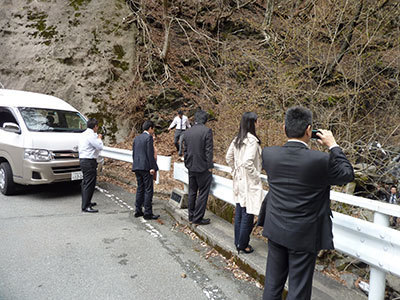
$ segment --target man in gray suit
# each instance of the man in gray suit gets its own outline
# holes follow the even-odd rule
[[[184,162],[186,167],[189,171],[189,184],[188,207],[188,214],[189,222],[200,225],[206,225],[210,223],[210,219],[204,218],[207,202],[212,180],[213,156],[213,139],[212,130],[204,125],[208,119],[208,115],[204,110],[199,110],[194,114],[195,124],[189,129],[186,132],[183,139],[184,147]]]
[[[266,197],[264,209],[259,213],[264,226],[263,235],[268,238],[268,250],[267,267],[263,300],[281,300],[283,290],[287,277],[289,277],[289,289],[286,300],[306,300],[311,298],[312,281],[317,253],[322,249],[334,249],[333,242],[330,202],[330,186],[346,184],[354,179],[354,175],[352,166],[336,142],[331,132],[327,130],[319,130],[317,134],[318,142],[330,149],[328,153],[310,150],[307,144],[312,136],[312,112],[302,107],[293,107],[286,112],[285,121],[285,132],[289,140],[283,147],[265,147],[262,152],[263,166],[267,173],[269,185],[269,191]]]
[[[144,122],[142,127],[143,133],[136,137],[133,142],[132,153],[133,162],[132,169],[135,174],[137,179],[136,208],[135,217],[139,217],[144,216],[144,219],[150,220],[159,218],[159,215],[154,215],[152,209],[153,187],[153,176],[158,169],[154,154],[154,145],[153,143],[154,123],[148,120]],[[143,205],[144,207],[144,214],[143,211]]]

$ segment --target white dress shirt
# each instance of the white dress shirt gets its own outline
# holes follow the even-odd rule
[[[172,122],[169,127],[169,129],[171,129],[176,126],[176,129],[182,130],[186,130],[186,129],[191,127],[190,123],[188,119],[185,115],[182,115],[182,119],[178,116],[176,116]]]
[[[308,148],[309,148],[308,144],[303,141],[296,139],[288,139],[288,142],[296,142],[301,143],[307,147]]]
[[[103,144],[102,140],[98,138],[98,136],[93,130],[93,129],[88,128],[82,133],[81,134],[79,144],[79,158],[93,159],[97,159],[101,150],[103,149]]]
[[[289,139],[288,142],[298,142],[303,144],[309,148],[308,144],[303,141],[295,139]],[[331,146],[330,145],[329,150],[331,150],[332,148],[339,147],[339,145],[337,144],[335,144]]]

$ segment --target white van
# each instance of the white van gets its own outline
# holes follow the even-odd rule
[[[63,100],[52,96],[29,92],[0,89],[0,189],[3,195],[10,195],[15,192],[16,184],[29,185],[44,184],[56,182],[78,180],[82,179],[82,173],[80,169],[78,153],[79,134],[86,129],[86,119],[74,108]]]

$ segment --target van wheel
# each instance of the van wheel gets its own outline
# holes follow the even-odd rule
[[[4,162],[0,164],[0,190],[2,194],[6,195],[10,195],[14,194],[16,189],[16,185],[13,180],[13,174],[10,166],[8,162]]]

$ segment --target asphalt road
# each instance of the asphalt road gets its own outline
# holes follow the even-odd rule
[[[142,218],[130,218],[129,211],[134,202],[134,196],[117,187],[101,182],[92,200],[98,203],[99,214],[89,214],[80,212],[80,186],[67,184],[33,187],[24,190],[15,196],[7,197],[0,194],[0,299],[177,299],[261,299],[262,291],[253,283],[236,279],[226,267],[225,261],[218,256],[207,258],[210,248],[197,239],[193,239],[175,226],[175,222],[163,209],[164,205],[162,200],[154,199],[154,210],[161,215],[161,222],[147,221]]]

